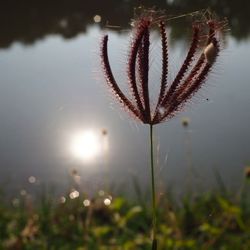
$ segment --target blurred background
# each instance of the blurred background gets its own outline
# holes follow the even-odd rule
[[[1,187],[9,192],[26,189],[36,190],[41,185],[52,185],[61,191],[70,184],[70,176],[77,177],[79,182],[87,192],[101,189],[108,185],[112,185],[125,191],[133,179],[147,190],[149,177],[148,127],[133,121],[116,103],[106,87],[102,74],[99,55],[100,41],[104,33],[109,33],[109,51],[111,63],[117,79],[122,84],[126,84],[126,59],[130,37],[130,23],[134,13],[134,8],[141,5],[163,10],[171,17],[203,9],[208,7],[220,17],[227,17],[230,31],[223,44],[223,51],[204,87],[181,113],[171,120],[155,127],[155,140],[157,160],[157,184],[163,189],[169,187],[179,192],[198,185],[201,192],[218,185],[219,178],[230,188],[237,189],[241,184],[244,168],[250,164],[249,132],[250,114],[249,108],[250,104],[249,64],[250,50],[249,1],[187,0],[148,1],[112,0],[103,1],[57,0],[52,1],[40,0],[2,1],[0,11],[0,179]],[[188,17],[173,19],[169,24],[171,70],[169,79],[173,79],[185,55],[190,39],[191,24]],[[158,88],[159,64],[155,63],[160,57],[158,38],[152,35],[152,45],[151,88]]]

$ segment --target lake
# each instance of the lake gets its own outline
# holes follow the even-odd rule
[[[148,126],[136,122],[123,111],[109,92],[104,80],[100,60],[100,42],[103,34],[109,34],[109,52],[112,68],[120,84],[126,84],[126,59],[130,37],[130,21],[133,16],[133,8],[138,5],[138,1],[106,1],[102,4],[95,0],[86,5],[79,1],[30,1],[2,3],[0,19],[1,34],[0,41],[0,177],[3,188],[8,190],[37,189],[46,183],[60,189],[71,185],[75,181],[85,190],[99,190],[112,183],[121,190],[130,189],[132,180],[136,179],[146,190],[149,182],[149,135]],[[164,10],[172,17],[210,7],[220,16],[228,18],[229,27],[220,56],[204,87],[180,113],[172,119],[155,127],[155,140],[157,160],[157,177],[158,188],[164,190],[168,185],[179,192],[198,185],[201,191],[218,186],[218,178],[222,178],[226,186],[232,189],[239,189],[244,175],[244,168],[250,164],[249,130],[250,118],[250,85],[249,80],[250,36],[247,7],[238,7],[235,0],[227,4],[211,1],[210,6],[204,1],[183,1],[153,1],[152,5]],[[168,32],[171,38],[170,47],[170,78],[173,79],[188,48],[189,38],[187,30],[192,27],[182,18],[172,19]],[[151,75],[153,89],[160,85],[156,80],[160,72],[158,60],[160,55],[157,36],[153,35],[152,41],[153,45]],[[249,6],[249,2],[245,1],[241,6]],[[183,126],[183,120],[188,121],[188,126]],[[148,1],[144,1],[145,6],[149,6]]]

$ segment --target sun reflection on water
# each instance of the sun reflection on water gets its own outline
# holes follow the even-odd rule
[[[98,156],[101,152],[102,147],[100,138],[97,133],[93,130],[84,130],[86,131],[81,131],[74,134],[71,139],[70,146],[70,150],[73,156],[81,160],[87,161],[88,160],[92,160]]]

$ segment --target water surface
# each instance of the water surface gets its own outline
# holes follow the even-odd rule
[[[13,6],[6,5],[1,11],[1,26],[4,31],[0,41],[0,168],[2,184],[12,188],[30,188],[29,176],[37,177],[35,184],[50,183],[60,187],[67,185],[71,178],[69,173],[74,169],[78,171],[83,186],[92,189],[104,188],[106,182],[115,182],[118,186],[129,181],[133,175],[146,187],[149,179],[148,152],[148,127],[133,121],[119,106],[109,93],[102,76],[99,55],[100,40],[103,34],[108,32],[110,36],[110,59],[119,82],[126,83],[126,57],[129,40],[129,22],[136,2],[125,1],[121,6],[110,1],[115,10],[111,13],[107,6],[100,6],[96,9],[90,4],[85,8],[80,4],[65,2],[65,4],[45,5],[46,1],[33,3],[26,1],[25,8],[19,9],[18,14]],[[214,171],[218,172],[229,187],[237,188],[241,183],[244,167],[250,163],[249,133],[250,115],[250,90],[248,66],[250,55],[249,29],[243,9],[237,10],[230,1],[231,5],[221,9],[215,4],[220,14],[228,14],[231,33],[225,42],[223,52],[205,86],[183,111],[171,121],[155,126],[155,139],[157,155],[157,182],[163,186],[172,185],[179,190],[184,190],[193,183],[205,187],[215,185]],[[174,77],[182,58],[187,48],[186,29],[178,19],[171,28],[171,68],[170,77]],[[72,151],[72,137],[90,130],[95,134],[98,148],[92,159],[77,157]],[[192,10],[180,2],[178,6],[155,1],[156,6],[172,10],[174,14],[196,10],[205,7],[193,3]],[[157,77],[160,71],[152,62],[151,74],[152,88],[157,88]],[[103,29],[108,22],[120,27],[107,30]],[[182,121],[184,117],[190,119],[189,127],[183,127]],[[157,37],[153,41],[156,60],[157,62]],[[101,23],[95,23],[93,19],[96,15],[101,16]]]

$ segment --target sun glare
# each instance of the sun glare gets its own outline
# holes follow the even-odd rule
[[[100,139],[94,131],[90,130],[86,130],[86,131],[79,132],[72,136],[70,147],[71,152],[73,155],[75,157],[82,160],[91,160],[93,159],[100,153],[101,149],[101,144]]]

